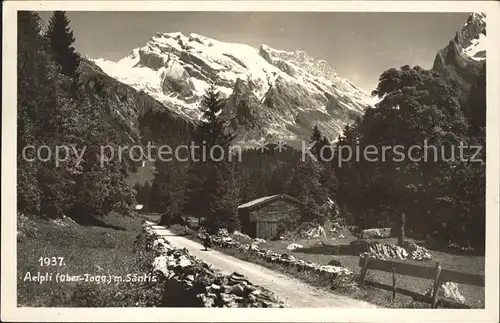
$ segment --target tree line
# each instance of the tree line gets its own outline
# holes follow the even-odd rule
[[[74,49],[75,38],[65,11],[55,11],[50,18],[46,30],[42,30],[42,21],[37,13],[28,11],[19,11],[18,16],[18,27],[17,132],[17,207],[20,212],[55,218],[66,215],[78,220],[85,221],[94,216],[107,215],[113,208],[127,214],[135,200],[135,192],[126,181],[128,174],[136,167],[130,162],[110,161],[106,166],[101,168],[99,162],[99,145],[122,145],[127,143],[107,114],[105,100],[91,93],[83,82],[81,70],[82,58]],[[43,145],[50,146],[87,147],[83,160],[80,164],[76,163],[72,155],[58,167],[52,163],[45,163],[38,159],[30,162],[23,157],[23,149],[28,145],[38,146]],[[45,154],[42,158],[50,157]]]

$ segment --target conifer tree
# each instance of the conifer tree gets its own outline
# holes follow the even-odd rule
[[[328,139],[324,136],[322,134],[317,125],[314,126],[309,142],[314,145],[311,147],[311,151],[318,161],[323,164],[327,164],[325,162],[331,161],[333,156],[333,150]]]
[[[316,142],[320,142],[321,141],[323,137],[321,132],[316,124],[313,129],[310,139],[310,143]]]
[[[228,162],[229,146],[235,135],[225,132],[223,120],[218,118],[223,106],[224,101],[216,87],[213,83],[201,101],[202,118],[195,129],[191,134],[191,143],[203,148],[195,149],[195,155],[191,157],[192,162],[190,166],[188,182],[186,186],[185,197],[183,205],[183,212],[188,215],[205,219],[205,224],[209,230],[215,230],[228,225],[228,219],[234,216],[236,199],[227,197],[232,194],[230,181],[232,177],[230,163]],[[208,153],[204,156],[200,151],[204,149],[208,152],[212,151],[212,154]],[[221,147],[215,150],[215,146]]]
[[[74,46],[75,38],[70,26],[70,21],[67,16],[65,11],[54,11],[53,15],[50,18],[46,34],[49,41],[49,45],[54,55],[55,60],[61,67],[62,73],[74,79],[78,79],[78,69],[80,62],[80,55],[75,50]]]

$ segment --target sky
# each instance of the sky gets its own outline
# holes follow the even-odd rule
[[[92,58],[102,58],[115,61],[130,54],[132,50],[145,44],[155,32],[181,32],[185,34],[196,33],[222,41],[243,43],[256,47],[264,44],[277,49],[292,51],[299,49],[304,50],[312,57],[326,60],[337,72],[340,76],[345,77],[358,86],[368,91],[375,90],[379,75],[387,69],[404,65],[419,65],[424,68],[430,68],[438,51],[446,45],[462,27],[469,13],[426,13],[332,12],[125,12],[67,12],[76,39],[75,46],[78,51]],[[47,21],[51,12],[40,12],[41,18]]]

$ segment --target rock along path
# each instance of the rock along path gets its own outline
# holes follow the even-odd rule
[[[147,222],[159,236],[163,236],[173,246],[177,248],[186,248],[190,254],[200,259],[227,274],[237,272],[247,277],[250,282],[268,289],[273,292],[278,298],[284,302],[287,307],[298,308],[309,308],[313,307],[320,308],[374,308],[375,305],[343,296],[327,292],[285,275],[253,263],[247,262],[225,254],[215,250],[204,251],[201,244],[184,237],[176,235],[164,227]]]

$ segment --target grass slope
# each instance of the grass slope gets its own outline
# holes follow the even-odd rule
[[[29,307],[52,307],[56,306],[73,307],[93,307],[154,306],[160,302],[161,293],[156,290],[159,286],[147,278],[150,271],[151,256],[143,252],[144,248],[138,234],[141,228],[141,218],[122,217],[115,214],[107,217],[99,226],[82,226],[67,220],[57,224],[51,221],[36,219],[27,219],[19,230],[24,237],[17,240],[18,296],[18,306]],[[95,278],[112,276],[122,277],[122,282],[115,280],[111,283],[85,282],[55,282],[57,273],[74,276],[88,274]],[[39,257],[63,257],[64,264],[60,266],[40,266]],[[32,276],[48,274],[52,274],[52,281],[41,283],[24,279],[29,271]],[[135,243],[138,243],[138,248],[134,250]],[[130,277],[130,282],[125,281]]]

